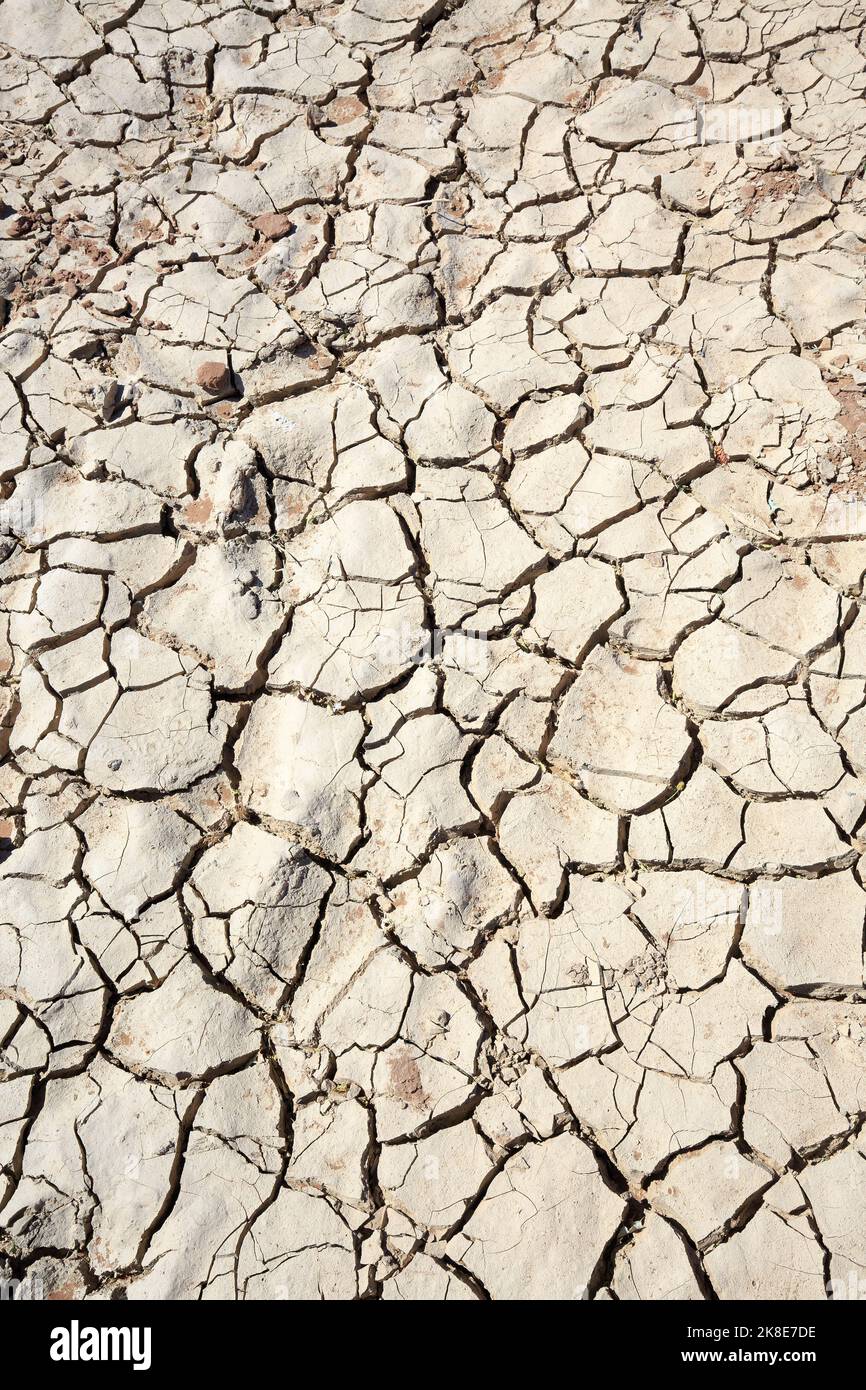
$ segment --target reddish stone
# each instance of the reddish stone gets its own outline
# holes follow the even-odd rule
[[[263,236],[271,240],[276,240],[286,235],[293,230],[293,224],[290,218],[284,214],[275,213],[262,215],[254,220],[253,227]]]
[[[207,361],[196,370],[196,382],[204,390],[211,394],[220,394],[228,389],[231,383],[229,368],[223,363],[218,361]]]

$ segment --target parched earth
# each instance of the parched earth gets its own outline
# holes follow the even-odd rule
[[[863,973],[866,860],[866,336],[866,14],[857,0],[697,0],[673,5],[602,0],[1,0],[0,85],[5,161],[0,219],[0,670],[0,832],[0,1273],[60,1299],[824,1299],[866,1295],[866,996]]]

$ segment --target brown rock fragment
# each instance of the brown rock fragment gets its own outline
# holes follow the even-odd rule
[[[221,394],[230,388],[231,382],[231,375],[227,366],[223,363],[216,361],[206,361],[196,371],[196,382],[203,390],[212,395]]]

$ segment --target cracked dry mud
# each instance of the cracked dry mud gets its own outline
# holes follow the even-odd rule
[[[866,1254],[866,996],[862,969],[866,866],[866,339],[864,333],[866,38],[858,0],[701,0],[673,5],[602,0],[1,0],[0,111],[4,124],[0,357],[2,850],[0,868],[1,1276],[37,1280],[47,1297],[81,1299],[820,1299],[862,1295]]]

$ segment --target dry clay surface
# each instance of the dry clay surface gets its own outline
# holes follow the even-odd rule
[[[866,1001],[863,972],[866,853],[866,341],[864,337],[866,38],[858,0],[700,0],[670,6],[602,0],[205,0],[1,0],[0,113],[4,123],[0,356],[0,731],[6,756],[0,775],[0,1272],[62,1299],[812,1299],[862,1297],[866,1272]]]

